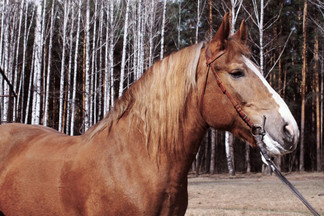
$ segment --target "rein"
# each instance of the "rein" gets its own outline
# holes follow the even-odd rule
[[[242,109],[240,105],[231,95],[226,89],[217,73],[216,72],[214,67],[211,67],[211,64],[225,54],[225,51],[223,50],[219,52],[212,58],[210,58],[207,52],[207,47],[205,52],[206,58],[206,64],[208,68],[204,85],[204,88],[201,96],[200,111],[202,111],[202,105],[203,97],[205,92],[209,71],[211,69],[213,73],[217,83],[224,95],[226,95],[241,118],[247,125],[251,130],[252,135],[255,139],[257,145],[260,149],[261,156],[264,163],[270,167],[270,168],[283,183],[298,197],[314,216],[320,216],[319,214],[302,195],[282,174],[270,158],[265,149],[264,146],[263,138],[265,134],[265,129],[264,131],[266,118],[267,117],[263,116],[263,122],[262,126],[254,124],[244,111]]]

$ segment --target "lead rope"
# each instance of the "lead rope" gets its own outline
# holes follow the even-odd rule
[[[265,124],[266,118],[267,117],[263,116],[263,124],[264,125],[255,127],[254,131],[252,131],[252,134],[255,138],[257,144],[260,149],[261,156],[264,163],[269,166],[269,167],[284,184],[298,197],[309,210],[314,216],[320,216],[319,214],[310,204],[296,188],[286,179],[275,165],[268,155],[264,147],[263,148],[264,145],[263,138],[265,134],[264,126]]]
[[[211,64],[223,55],[226,51],[220,51],[212,60],[207,54],[207,48],[206,51],[206,64],[208,68],[204,88],[201,97],[201,112],[202,110],[202,103],[205,90],[207,83],[208,75],[210,67],[216,79],[217,83],[221,90],[228,98],[237,112],[241,118],[248,126],[251,130],[251,132],[255,139],[257,145],[260,149],[260,152],[262,160],[276,175],[302,202],[310,211],[314,216],[320,216],[319,214],[302,195],[282,174],[279,170],[275,165],[268,155],[264,147],[263,138],[265,134],[265,129],[264,131],[266,118],[267,117],[263,116],[263,121],[262,126],[255,125],[248,117],[246,113],[242,109],[241,107],[236,101],[230,94],[222,83],[220,78],[213,67],[211,67]]]

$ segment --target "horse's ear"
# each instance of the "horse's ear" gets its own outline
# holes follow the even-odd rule
[[[240,41],[244,44],[248,43],[247,42],[248,33],[247,32],[247,28],[245,22],[245,20],[242,20],[240,27],[240,29],[233,35],[233,39],[234,38],[239,41]]]
[[[220,26],[210,44],[214,44],[218,49],[223,49],[224,41],[228,39],[230,32],[230,28],[229,13],[227,12],[224,16],[223,20]]]

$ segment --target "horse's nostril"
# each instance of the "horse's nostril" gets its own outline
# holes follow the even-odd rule
[[[292,126],[291,126],[288,124],[287,124],[283,127],[283,131],[285,136],[286,141],[290,142],[290,143],[294,141],[294,132]]]

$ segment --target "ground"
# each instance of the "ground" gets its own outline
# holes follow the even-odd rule
[[[189,194],[189,204],[186,216],[239,216],[289,216],[312,215],[299,199],[273,174],[272,176],[267,176],[260,174],[238,174],[232,178],[228,175],[221,175],[203,176],[197,177],[189,176],[189,184],[188,188]],[[320,214],[324,216],[324,172],[317,172],[315,173],[300,173],[284,174],[289,181],[297,188],[308,201]]]

